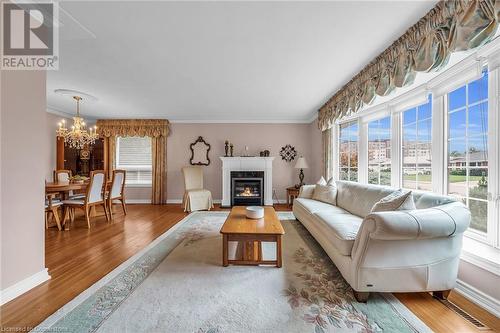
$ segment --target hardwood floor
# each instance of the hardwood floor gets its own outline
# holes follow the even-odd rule
[[[113,222],[107,223],[102,211],[97,211],[98,216],[91,219],[91,230],[87,229],[85,219],[79,215],[70,231],[60,232],[53,228],[47,230],[45,239],[46,243],[46,265],[52,278],[48,281],[0,308],[0,319],[2,330],[17,328],[17,331],[24,331],[34,327],[58,309],[147,245],[186,216],[179,205],[154,206],[150,205],[129,205],[127,217],[117,210]],[[426,293],[396,294],[404,304],[436,332],[480,332],[469,323]],[[500,320],[457,294],[452,292],[451,300],[493,329],[500,333]],[[290,210],[284,205],[278,205],[276,210]]]

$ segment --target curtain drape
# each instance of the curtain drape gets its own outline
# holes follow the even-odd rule
[[[162,204],[166,202],[166,197],[165,193],[166,185],[166,137],[162,136],[152,138],[152,204]]]
[[[318,118],[318,127],[322,130],[330,128],[337,119],[356,113],[365,105],[371,104],[377,95],[382,96],[388,95],[396,88],[404,87],[413,83],[417,72],[428,72],[437,71],[447,64],[452,52],[472,49],[487,43],[495,36],[500,20],[500,0],[457,0],[455,1],[441,1],[403,35],[355,76],[320,108]]]
[[[108,136],[110,137],[105,137],[103,138],[104,144],[103,142],[104,150],[103,154],[104,156],[104,170],[107,177],[110,181],[112,178],[112,172],[115,166],[116,143],[116,137],[114,136]]]
[[[325,179],[328,180],[333,176],[333,140],[332,129],[328,128],[322,132],[322,145],[323,167],[323,174]]]
[[[169,121],[165,119],[114,119],[110,120],[97,120],[96,126],[98,127],[98,133],[103,137],[116,136],[114,137],[138,136],[142,137],[146,136],[149,137],[168,136],[169,128]]]
[[[166,160],[167,138],[169,131],[169,121],[165,119],[121,119],[117,120],[97,120],[98,134],[104,138],[105,150],[105,169],[108,176],[111,175],[114,166],[115,146],[115,138],[120,136],[125,137],[130,136],[151,137],[152,143],[152,204],[162,204],[166,202]]]

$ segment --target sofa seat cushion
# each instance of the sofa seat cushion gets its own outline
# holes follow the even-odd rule
[[[319,212],[324,212],[342,214],[347,214],[347,211],[339,207],[330,204],[315,200],[306,198],[298,198],[294,200],[294,204],[298,204],[300,205],[311,214]]]
[[[327,212],[319,212],[315,214],[318,225],[324,235],[328,235],[334,247],[343,255],[350,256],[351,254],[355,239],[362,223],[363,219],[357,216],[349,214],[334,214]]]

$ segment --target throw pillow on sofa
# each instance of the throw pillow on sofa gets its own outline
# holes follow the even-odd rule
[[[413,196],[411,191],[404,191],[400,189],[395,191],[389,195],[381,199],[372,207],[371,212],[393,211],[402,210],[412,210],[416,209],[415,202],[414,204]]]
[[[298,196],[299,198],[303,198],[312,199],[314,192],[315,186],[314,184],[312,185],[302,185],[300,188]],[[326,179],[325,181],[324,177],[321,177],[317,182],[316,184],[325,185],[327,184]]]
[[[321,177],[317,182],[316,184],[323,185],[327,185],[327,182],[323,176],[321,176]]]
[[[336,204],[337,189],[336,184],[332,177],[326,184],[327,185],[317,184],[316,184],[313,195],[312,199],[323,202],[333,205],[337,205]]]

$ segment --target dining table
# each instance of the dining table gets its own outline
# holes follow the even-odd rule
[[[84,182],[80,183],[74,182],[46,182],[45,185],[45,191],[47,194],[58,193],[64,198],[62,199],[66,199],[71,191],[82,191],[86,190],[89,184],[89,182]]]
[[[82,192],[86,190],[90,182],[86,181],[84,182],[45,182],[45,191],[47,194],[56,193],[60,193],[64,199],[68,199],[69,192],[73,191]],[[106,181],[106,190],[111,186],[111,181]]]

